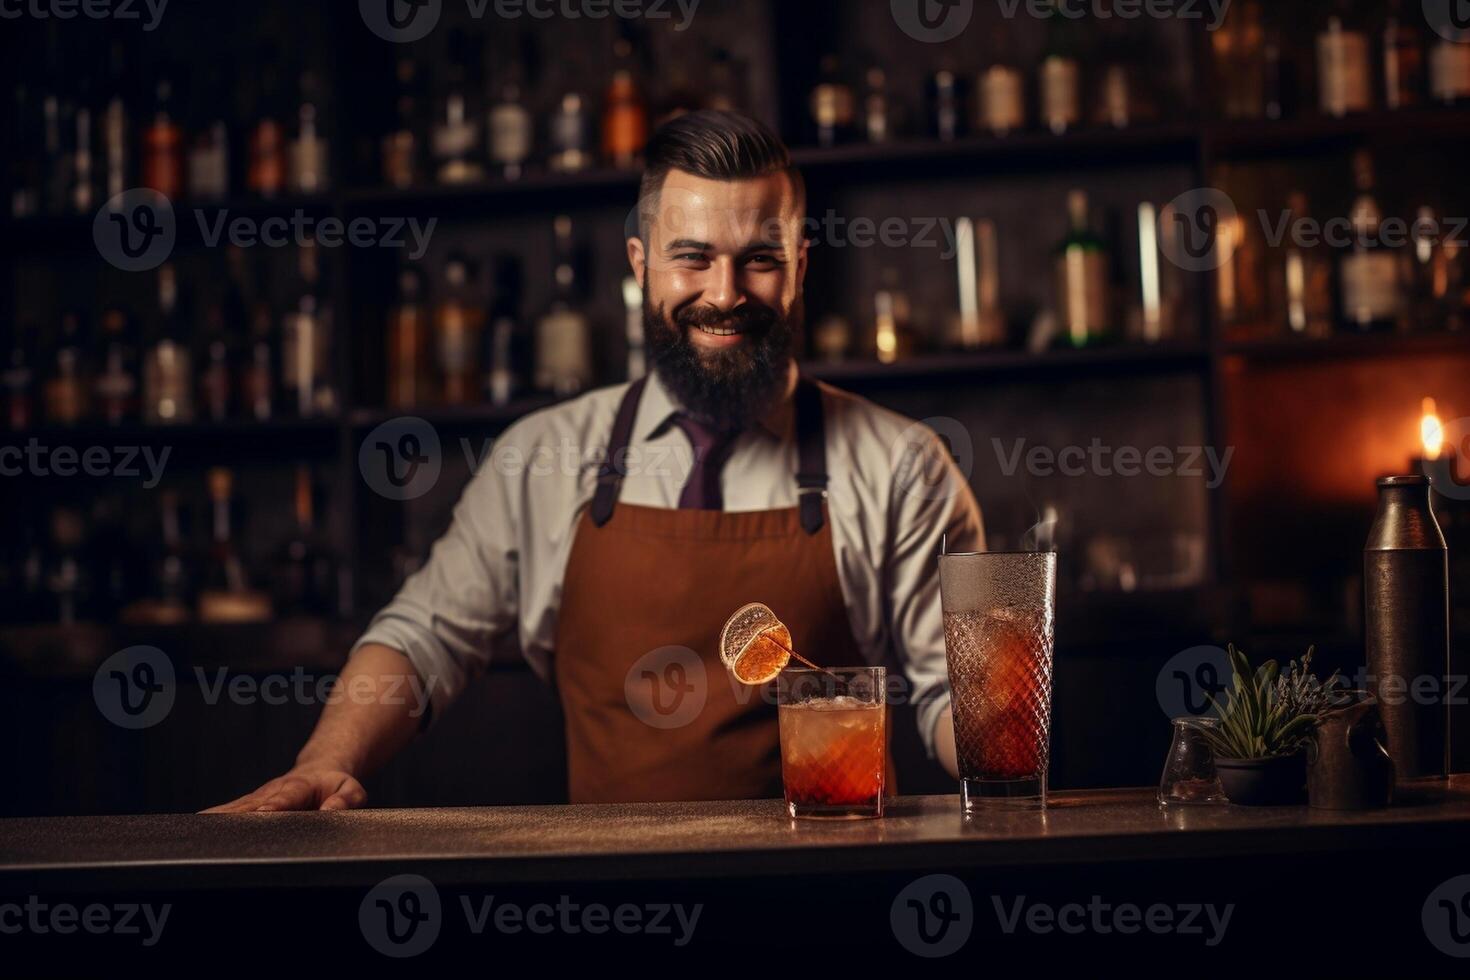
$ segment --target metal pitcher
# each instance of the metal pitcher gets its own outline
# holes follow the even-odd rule
[[[1365,690],[1345,691],[1318,725],[1314,738],[1307,743],[1308,787],[1309,805],[1314,808],[1342,810],[1361,810],[1387,806],[1391,801],[1395,767],[1385,745],[1385,733],[1376,698]]]

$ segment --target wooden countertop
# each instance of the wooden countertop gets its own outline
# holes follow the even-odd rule
[[[957,796],[905,797],[893,802],[885,819],[836,823],[789,820],[778,800],[653,804],[458,808],[229,815],[181,814],[0,819],[0,887],[46,882],[131,887],[246,887],[262,885],[364,885],[408,869],[430,875],[438,882],[510,882],[717,877],[1003,866],[1351,850],[1354,844],[1432,846],[1437,840],[1460,847],[1470,826],[1470,776],[1460,776],[1386,810],[1353,813],[1294,808],[1199,807],[1160,809],[1146,789],[1057,793],[1046,811],[961,816]]]

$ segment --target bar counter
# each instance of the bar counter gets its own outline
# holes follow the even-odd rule
[[[384,965],[372,921],[398,902],[407,879],[432,892],[436,938],[421,962],[452,962],[496,948],[555,960],[750,950],[752,942],[789,960],[814,951],[814,937],[875,962],[928,956],[900,923],[924,907],[946,915],[961,905],[966,937],[952,955],[985,964],[1089,962],[1099,955],[1166,955],[1191,964],[1191,973],[1210,976],[1252,963],[1269,941],[1275,966],[1360,974],[1373,968],[1436,976],[1463,965],[1441,950],[1462,933],[1431,934],[1445,886],[1470,891],[1470,777],[1456,777],[1383,810],[1359,813],[1223,806],[1160,810],[1150,789],[1055,793],[1046,811],[961,816],[957,795],[894,799],[884,820],[831,823],[789,820],[779,800],[707,803],[492,807],[230,815],[173,814],[0,820],[0,933],[31,904],[169,906],[169,923],[149,955],[162,965],[188,967],[205,958],[225,973],[272,963],[284,944],[335,964]],[[679,943],[655,930],[593,935],[574,917],[548,937],[485,918],[488,909],[509,903],[521,910],[699,908],[698,926]],[[23,961],[87,969],[136,950],[135,936],[58,934],[54,931],[0,935],[0,947]],[[1087,908],[1148,910],[1162,905],[1181,923],[1178,933],[1131,935],[1110,927],[1061,930],[1045,915],[1088,914]],[[1230,912],[1218,935],[1182,928],[1202,908]],[[272,941],[244,949],[234,939],[244,918]],[[1016,914],[1039,907],[1049,910],[1035,925]]]

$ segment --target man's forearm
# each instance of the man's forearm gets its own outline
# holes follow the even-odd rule
[[[297,758],[297,766],[319,765],[342,770],[360,778],[379,768],[414,737],[429,706],[429,691],[420,682],[414,667],[403,653],[381,644],[364,644],[353,653],[339,676],[334,698],[326,707],[313,732]]]

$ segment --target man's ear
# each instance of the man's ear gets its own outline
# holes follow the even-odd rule
[[[639,238],[631,237],[626,240],[628,260],[640,289],[645,287],[645,277],[647,264],[643,241]]]

